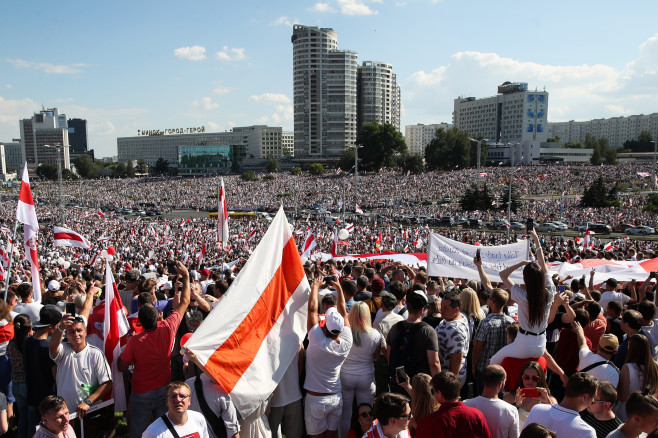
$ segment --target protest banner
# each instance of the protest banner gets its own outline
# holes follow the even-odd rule
[[[477,267],[472,263],[478,248],[480,251],[484,270],[492,281],[500,281],[498,273],[504,269],[521,261],[529,259],[528,240],[523,240],[512,244],[493,246],[471,245],[452,240],[434,233],[430,234],[427,263],[428,275],[454,278],[475,279],[479,278]]]

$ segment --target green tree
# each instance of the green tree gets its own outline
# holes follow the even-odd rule
[[[168,174],[169,170],[169,166],[168,161],[161,157],[156,160],[156,162],[154,168],[154,173],[157,175]]]
[[[42,179],[57,180],[58,176],[57,166],[50,164],[45,163],[38,166],[36,171],[36,175]]]
[[[309,173],[312,175],[323,175],[325,172],[324,166],[320,163],[312,163],[309,167]]]
[[[130,177],[134,177],[135,175],[135,170],[133,165],[132,160],[131,160],[127,162],[126,167],[126,176]]]
[[[126,176],[126,168],[125,164],[121,163],[117,163],[112,169],[112,176],[115,177],[122,177]]]
[[[548,142],[560,143],[560,137],[556,135],[557,136],[552,137],[547,139],[547,143]]]
[[[478,189],[477,184],[473,183],[469,189],[468,187],[459,202],[462,209],[466,211],[476,211],[474,210],[485,211],[490,210],[494,208],[492,204],[493,200],[488,188],[487,184],[483,184],[482,188]]]
[[[346,148],[343,152],[339,161],[339,166],[342,170],[347,171],[353,167],[355,163],[355,152],[354,148]]]
[[[600,145],[598,141],[594,136],[588,133],[586,136],[585,142],[584,144],[586,149],[592,149],[593,151],[592,158],[591,156],[590,163],[593,165],[598,165],[602,164],[602,153]]]
[[[240,177],[243,181],[258,181],[258,178],[253,172],[249,171],[248,172],[244,172]]]
[[[453,127],[447,130],[441,129],[437,130],[435,137],[427,146],[425,150],[425,162],[429,169],[443,169],[448,170],[456,168],[461,168],[468,167],[471,162],[471,150],[472,146],[468,134]]]
[[[612,189],[608,190],[603,176],[599,176],[589,187],[585,189],[581,202],[582,207],[602,208],[621,205],[616,198],[617,194],[617,186],[614,186]]]
[[[650,194],[648,198],[648,204],[644,206],[643,211],[646,211],[654,213],[658,213],[658,194]]]
[[[600,139],[600,141],[601,146],[603,159],[604,159],[606,164],[611,165],[617,164],[617,150],[609,145],[607,138]],[[605,141],[603,144],[601,142]]]
[[[563,145],[562,144],[562,148],[571,149],[580,149],[584,148],[584,146],[582,142],[570,142]]]
[[[513,185],[511,192],[511,204],[510,208],[511,212],[516,213],[521,205],[521,200],[519,195],[514,186]],[[503,201],[499,208],[502,211],[507,211],[507,208],[510,196],[509,195],[509,187],[505,191],[504,189]]]
[[[301,175],[302,173],[302,171],[300,167],[293,167],[295,168],[291,169],[291,175]]]
[[[65,180],[73,180],[78,179],[78,176],[76,175],[69,169],[64,168],[63,170],[62,168],[62,179]]]
[[[422,174],[424,169],[424,161],[422,156],[418,154],[410,154],[412,155],[405,154],[399,158],[402,162],[402,167],[403,171],[408,172],[415,174]]]
[[[396,157],[400,154],[405,152],[407,147],[402,135],[391,123],[381,124],[374,122],[363,124],[357,138],[357,144],[363,146],[360,152],[361,163],[365,171],[378,171],[385,166],[394,166],[397,162]]]
[[[144,159],[140,159],[137,161],[137,165],[135,169],[136,173],[141,174],[147,174],[148,172],[148,167]]]
[[[76,169],[78,174],[83,178],[97,178],[97,173],[96,168],[92,159],[89,155],[85,154],[78,155],[74,161],[74,165]]]
[[[267,160],[266,163],[266,171],[269,173],[274,173],[279,172],[280,168],[279,167],[279,163],[274,157],[270,155]]]
[[[261,178],[265,181],[271,181],[275,179],[274,175],[268,174],[262,177],[264,178]]]

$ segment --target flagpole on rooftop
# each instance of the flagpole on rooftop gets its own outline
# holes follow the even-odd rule
[[[8,289],[10,281],[9,281],[11,274],[12,265],[13,261],[14,245],[16,238],[18,223],[18,219],[16,219],[14,227],[12,240],[10,244],[10,256],[7,270],[7,274],[5,279],[5,284],[4,301],[7,302]]]

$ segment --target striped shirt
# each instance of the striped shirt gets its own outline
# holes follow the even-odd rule
[[[482,349],[480,357],[477,366],[477,372],[483,372],[489,360],[502,348],[507,344],[507,336],[506,329],[509,325],[514,324],[514,320],[509,316],[503,314],[493,313],[489,313],[485,319],[481,321],[476,331],[474,339],[484,343]]]

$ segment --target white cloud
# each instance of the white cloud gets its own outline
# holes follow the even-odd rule
[[[81,73],[81,68],[89,66],[87,64],[79,63],[67,65],[56,65],[48,63],[27,61],[19,59],[6,59],[7,62],[18,68],[27,68],[42,71],[47,74],[72,74]]]
[[[407,5],[406,1],[397,1],[396,3],[395,1],[395,6],[400,7],[406,6]]]
[[[221,129],[220,125],[217,124],[217,123],[210,121],[206,123],[209,129],[210,130],[215,132],[219,132]]]
[[[96,123],[90,123],[88,126],[89,132],[96,135],[105,136],[116,135],[117,131],[115,125],[110,121],[105,121],[105,122],[94,124]]]
[[[263,103],[290,103],[290,98],[283,94],[267,93],[259,95],[251,95],[249,99],[252,101]]]
[[[331,13],[335,12],[335,10],[329,3],[325,3],[319,2],[314,5],[313,10],[317,12],[326,13]]]
[[[231,89],[230,87],[224,87],[220,86],[215,88],[211,91],[215,94],[226,94],[230,93]]]
[[[5,84],[5,87],[9,89],[13,88],[12,84]]]
[[[294,26],[293,25],[293,21],[291,21],[288,17],[284,16],[281,16],[276,20],[270,23],[273,25],[284,25],[290,27]]]
[[[358,0],[337,0],[338,5],[342,14],[345,15],[355,16],[358,15],[374,15],[378,14],[378,11],[371,9],[369,6]]]
[[[200,61],[206,59],[207,57],[205,54],[206,50],[204,46],[195,45],[193,46],[187,46],[175,49],[173,55],[179,58],[188,60],[193,61]]]
[[[291,122],[293,119],[293,105],[275,105],[275,112],[270,115],[261,117],[256,120],[256,123],[259,124],[282,125],[286,122]]]
[[[204,97],[200,99],[193,101],[191,105],[194,107],[199,108],[205,110],[210,110],[215,109],[219,107],[219,105],[220,104],[214,103],[210,97]]]
[[[216,56],[219,60],[226,61],[238,61],[247,59],[244,48],[230,48],[224,45],[221,51],[216,52]]]

